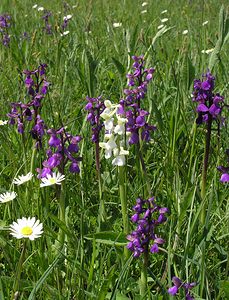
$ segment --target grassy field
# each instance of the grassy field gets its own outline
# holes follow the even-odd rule
[[[73,300],[94,299],[98,300],[157,299],[209,299],[214,300],[229,299],[228,261],[229,209],[228,183],[219,181],[222,175],[217,166],[229,167],[226,152],[228,148],[229,36],[228,1],[182,1],[96,0],[64,1],[52,0],[33,3],[29,0],[0,0],[0,7],[0,119],[8,122],[0,122],[0,203],[8,192],[16,192],[16,198],[0,205],[0,300],[16,299]],[[156,126],[148,143],[140,138],[139,143],[128,145],[128,123],[124,124],[123,140],[128,153],[124,167],[112,164],[112,158],[106,159],[103,150],[98,144],[104,140],[105,128],[101,129],[98,142],[92,142],[92,126],[87,120],[87,97],[94,98],[101,96],[102,102],[108,99],[117,106],[121,98],[125,100],[128,87],[127,74],[133,74],[133,56],[143,55],[146,69],[154,68],[153,79],[147,81],[147,91],[141,102],[141,109],[148,112],[145,118],[148,124]],[[168,209],[165,214],[167,220],[152,226],[155,231],[154,243],[159,246],[159,252],[149,252],[149,240],[145,245],[144,252],[137,258],[127,247],[129,242],[126,237],[136,228],[132,217],[135,213],[133,209],[139,197],[146,200],[153,196],[157,206]],[[224,98],[221,121],[219,115],[214,119],[207,110],[208,120],[202,124],[196,124],[198,103],[192,100],[194,79],[202,79],[209,70],[215,77],[214,93],[220,93]],[[41,182],[37,170],[46,168],[43,163],[57,147],[50,147],[50,137],[60,139],[54,143],[66,143],[60,151],[61,160],[54,161],[52,170],[65,175],[65,179],[58,185],[40,187]],[[43,233],[33,241],[29,239],[30,231],[23,231],[25,236],[18,238],[11,235],[10,225],[23,218],[34,217],[43,224]],[[25,110],[25,106],[18,104],[14,125],[9,124],[12,103],[27,104],[38,94],[42,96],[41,103],[31,105],[31,110],[19,120],[24,126],[22,131],[18,119],[18,114]],[[32,179],[20,185],[13,184],[13,180],[29,172],[33,174]],[[44,74],[25,74],[24,70],[37,70],[41,64],[47,64]],[[34,124],[39,125],[40,135],[31,134]],[[80,172],[69,172],[69,166],[79,168]],[[174,287],[174,275],[180,279],[171,292],[169,288]],[[154,216],[165,215],[158,207]],[[66,147],[70,144],[77,149],[72,152]],[[132,106],[124,108],[141,113]],[[44,122],[38,124],[38,114]],[[37,150],[35,143],[43,142]],[[32,226],[26,225],[23,229],[30,230]],[[122,135],[118,135],[116,142],[120,142]],[[74,141],[76,136],[80,136],[81,140]],[[36,87],[35,93],[28,89]],[[43,85],[47,90],[39,91]],[[32,77],[35,83],[28,82]],[[153,215],[146,221],[151,222]],[[60,133],[55,132],[64,127]]]

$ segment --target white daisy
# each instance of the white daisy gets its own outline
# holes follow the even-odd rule
[[[64,22],[66,20],[70,20],[72,17],[72,15],[66,15],[68,16],[64,16],[63,18]]]
[[[37,8],[38,5],[36,4],[32,6],[33,9]]]
[[[143,2],[142,5],[143,8],[145,6],[149,4],[147,2]]]
[[[14,237],[18,239],[25,238],[29,238],[30,240],[34,240],[35,238],[39,238],[43,232],[43,224],[39,222],[41,221],[35,219],[35,217],[30,218],[30,216],[28,219],[24,217],[21,219],[17,219],[17,222],[12,222],[14,223],[10,225],[10,230],[11,230],[10,234],[14,236]]]
[[[9,122],[7,121],[0,120],[0,126],[1,126],[5,125]]]
[[[11,201],[16,198],[17,194],[14,192],[7,192],[0,195],[0,203],[5,203]]]
[[[157,27],[159,29],[160,29],[164,27],[164,24],[162,24]]]
[[[143,14],[147,13],[147,10],[143,10],[142,12],[141,10],[141,14]]]
[[[204,50],[201,51],[201,53],[205,54],[209,54],[214,51],[214,48],[206,50]]]
[[[168,21],[168,18],[165,18],[160,21],[163,23],[164,23]]]
[[[65,31],[59,35],[64,36],[65,36],[69,34],[70,31]]]
[[[55,171],[52,175],[48,174],[47,173],[47,178],[41,178],[42,182],[40,185],[40,187],[43,187],[52,185],[57,184],[57,185],[61,185],[61,183],[64,179],[65,181],[65,175],[62,175],[62,174],[58,172],[56,175]]]
[[[183,35],[187,35],[188,34],[188,30],[184,30],[182,33]]]
[[[113,27],[116,28],[123,26],[122,25],[122,23],[113,23]]]
[[[202,23],[202,26],[204,26],[208,24],[208,21],[206,21]]]
[[[160,13],[163,14],[167,13],[167,10],[164,10]]]
[[[44,7],[38,7],[38,9],[36,10],[40,11],[44,11]]]
[[[33,175],[30,171],[28,174],[19,176],[19,177],[14,179],[12,183],[18,185],[20,185],[26,182],[31,180],[33,176]]]

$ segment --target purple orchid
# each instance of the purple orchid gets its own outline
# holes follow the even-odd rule
[[[51,12],[46,10],[44,15],[42,17],[43,21],[44,19],[45,25],[43,29],[48,35],[51,35],[52,33],[52,26],[49,22],[49,20],[52,14],[51,13]]]
[[[229,149],[226,150],[226,151],[228,166],[226,167],[222,166],[218,166],[217,168],[222,174],[220,180],[223,183],[228,183],[229,181]]]
[[[88,110],[87,121],[89,121],[92,127],[92,142],[97,143],[99,142],[99,135],[101,130],[103,126],[103,122],[100,117],[101,113],[103,112],[105,108],[104,101],[103,101],[101,96],[100,96],[96,98],[92,98],[88,97],[86,98],[88,102],[85,107],[85,110]]]
[[[196,286],[196,282],[188,283],[183,283],[178,277],[174,276],[172,279],[172,281],[174,285],[168,289],[168,293],[173,296],[175,296],[178,292],[180,288],[184,289],[185,295],[185,299],[188,300],[194,300],[194,297],[191,296],[190,291],[192,288]]]
[[[45,132],[46,127],[41,117],[41,110],[42,106],[41,104],[42,100],[48,92],[48,88],[50,84],[46,79],[46,64],[42,64],[35,70],[24,70],[23,72],[26,76],[24,81],[25,87],[27,91],[27,96],[30,100],[26,103],[19,102],[17,103],[11,103],[11,112],[7,114],[10,119],[10,124],[12,125],[17,124],[18,130],[20,134],[24,133],[27,122],[34,122],[32,129],[30,131],[32,138],[36,140],[36,146],[39,150],[42,146],[42,138]]]
[[[131,217],[131,221],[136,224],[137,228],[131,234],[126,237],[129,241],[127,248],[133,252],[133,257],[139,257],[142,253],[147,252],[156,253],[160,251],[158,245],[161,245],[165,243],[165,240],[158,236],[155,232],[155,230],[159,225],[164,223],[167,219],[165,215],[168,211],[168,208],[158,206],[155,201],[155,197],[153,197],[146,200],[139,198],[136,200],[136,204],[133,208],[134,212],[133,216]]]
[[[51,129],[47,130],[47,133],[51,136],[48,142],[49,146],[48,150],[46,151],[47,159],[43,163],[43,169],[37,169],[38,173],[39,173],[38,177],[41,178],[45,177],[49,174],[52,174],[56,167],[60,173],[64,175],[65,167],[69,162],[69,171],[72,173],[80,173],[79,165],[79,161],[83,160],[79,155],[79,145],[78,145],[82,138],[79,136],[74,136],[66,132],[65,128],[61,126],[61,128],[57,130]]]
[[[2,14],[4,15],[0,15],[0,33],[2,36],[2,44],[7,47],[8,45],[9,47],[10,40],[10,36],[8,32],[8,28],[10,27],[10,23],[11,17],[7,14]]]
[[[215,77],[208,71],[207,73],[203,75],[203,80],[196,79],[194,82],[193,101],[198,103],[196,110],[198,114],[198,118],[196,119],[196,123],[198,124],[207,123],[210,118],[214,120],[218,119],[219,118],[221,122],[223,118],[220,118],[223,107],[224,97],[222,96],[218,93],[215,94],[213,91],[215,86]]]
[[[150,140],[150,132],[155,130],[156,127],[148,124],[146,118],[150,113],[141,108],[142,99],[144,99],[147,92],[147,87],[150,81],[152,80],[154,71],[156,71],[152,68],[146,69],[144,66],[144,60],[143,55],[139,56],[133,56],[132,59],[134,60],[132,73],[127,74],[129,89],[124,89],[125,98],[120,100],[120,106],[119,113],[125,115],[128,120],[126,127],[128,133],[130,133],[129,144],[138,144],[140,135],[142,140],[149,142]]]

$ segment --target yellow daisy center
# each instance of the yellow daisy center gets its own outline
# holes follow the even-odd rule
[[[28,236],[32,234],[33,233],[33,229],[31,227],[27,226],[26,226],[22,228],[21,231],[22,234]]]
[[[54,178],[50,178],[49,181],[51,184],[55,184],[56,183],[56,179]]]

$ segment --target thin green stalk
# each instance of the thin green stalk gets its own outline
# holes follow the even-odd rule
[[[36,152],[37,148],[36,150],[35,144],[34,146],[31,159],[30,167],[30,171],[33,175],[34,169],[34,164]]]
[[[200,219],[201,225],[203,228],[203,237],[204,241],[202,247],[201,264],[201,268],[200,289],[200,296],[202,297],[204,296],[205,284],[205,278],[206,274],[205,265],[205,258],[206,260],[205,254],[206,244],[205,239],[207,231],[206,224],[206,210],[207,206],[206,195],[207,173],[208,169],[210,152],[211,131],[212,123],[212,118],[210,114],[209,113],[209,117],[207,125],[207,131],[205,140],[205,144],[204,159],[202,172],[201,193],[201,198],[203,202],[203,207],[201,211]]]
[[[22,266],[24,262],[26,247],[26,240],[25,241],[24,239],[23,246],[20,257],[17,267],[15,278],[13,286],[12,297],[12,299],[15,299],[15,293],[18,292],[20,279],[21,277],[22,270]]]
[[[120,166],[118,167],[119,179],[119,189],[121,205],[122,218],[123,222],[124,234],[126,234],[126,236],[129,232],[129,227],[128,212],[126,194],[125,175],[125,166]],[[126,248],[124,248],[124,254],[127,259],[129,255],[128,249]]]
[[[101,180],[100,163],[100,155],[99,144],[97,141],[95,144],[95,155],[96,167],[97,175],[99,190],[99,206],[98,223],[98,231],[100,231],[101,225],[101,221],[104,221],[105,215],[105,205],[104,200],[102,196],[102,184]]]
[[[140,294],[142,298],[146,298],[145,297],[147,290],[147,277],[148,261],[148,252],[144,252],[144,255],[142,267],[140,280],[139,284],[140,290]]]
[[[62,187],[56,187],[58,188],[57,195],[57,200],[59,204],[59,217],[60,221],[64,224],[66,224],[65,215],[65,196],[63,190],[63,185],[60,186]],[[62,250],[64,245],[65,239],[65,234],[64,230],[60,227],[59,229],[56,246],[58,254],[61,250]]]

